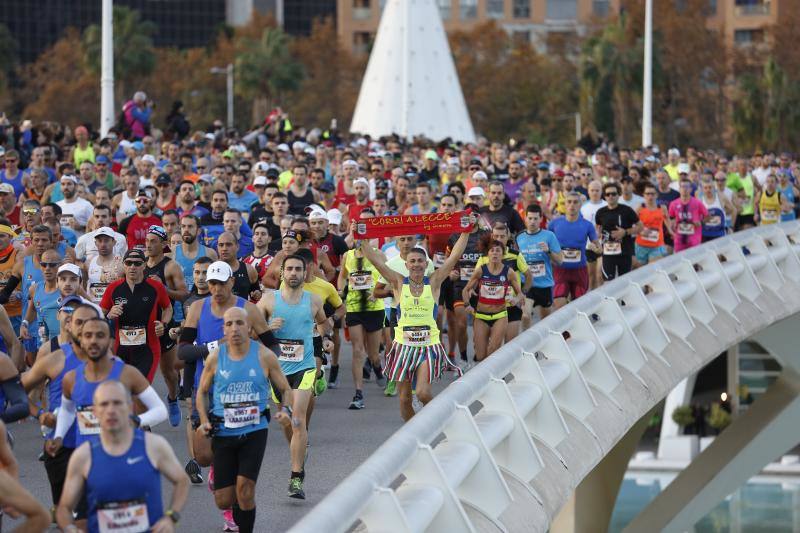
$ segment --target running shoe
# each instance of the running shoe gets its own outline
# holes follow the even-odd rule
[[[327,388],[330,389],[338,389],[339,385],[337,380],[332,380],[327,383]]]
[[[323,373],[319,378],[317,378],[314,384],[314,391],[316,396],[320,396],[326,391],[328,387],[328,383]]]
[[[417,398],[416,394],[414,394],[412,398],[412,408],[414,409],[415,413],[420,411],[424,406],[421,401]]]
[[[305,496],[303,488],[303,479],[296,477],[290,479],[288,490],[288,497],[292,498],[305,500]]]
[[[382,387],[382,388],[387,386],[387,381],[385,377],[381,375],[380,377],[376,376],[376,384],[378,387]]]
[[[169,417],[169,421],[172,427],[177,427],[180,423],[182,418],[180,406],[177,397],[171,401],[167,395],[167,400]]]
[[[185,471],[193,484],[199,484],[203,483],[203,478],[201,474],[201,468],[195,459],[191,458],[187,463],[185,467]]]
[[[357,410],[364,409],[365,405],[364,400],[362,395],[356,394],[350,404],[349,407],[350,410]]]
[[[397,395],[396,385],[396,381],[389,381],[386,385],[385,389],[384,390],[384,395],[388,397],[393,397]]]
[[[232,509],[226,509],[222,512],[224,523],[223,532],[232,533],[238,533],[239,529],[238,525],[234,522],[233,516]]]

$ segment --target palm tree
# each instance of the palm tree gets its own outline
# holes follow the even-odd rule
[[[259,123],[281,96],[283,92],[297,89],[303,76],[302,66],[291,57],[287,35],[279,28],[267,27],[258,39],[242,38],[238,47],[241,51],[236,60],[237,90],[242,96],[253,100],[253,123]]]
[[[129,95],[128,90],[136,81],[151,74],[155,67],[156,59],[152,37],[157,31],[157,25],[151,21],[141,20],[139,12],[123,6],[114,6],[113,11],[114,65],[116,98],[118,102]],[[85,56],[88,65],[94,73],[99,74],[101,67],[101,38],[102,32],[100,26],[95,24],[86,28],[83,37]]]

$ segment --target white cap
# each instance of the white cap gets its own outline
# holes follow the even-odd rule
[[[141,161],[144,162],[148,162],[155,165],[156,164],[156,160],[154,156],[150,154],[146,154],[141,157]]]
[[[328,214],[323,208],[316,204],[311,204],[305,210],[309,220],[322,219],[328,220]]]
[[[266,172],[270,167],[270,166],[267,162],[261,161],[257,161],[253,167],[253,170],[257,172]]]
[[[262,175],[259,175],[254,178],[253,182],[253,186],[264,186],[267,184],[267,180],[266,176]]]
[[[289,152],[290,150],[289,146],[285,143],[282,143],[278,145],[277,148],[278,151],[282,151]]]
[[[214,134],[209,132],[204,135],[205,139],[212,141],[215,141],[216,138]]]
[[[468,197],[475,196],[485,196],[485,193],[482,187],[473,187],[471,188],[470,188],[467,195]]]
[[[71,181],[76,184],[78,183],[78,178],[75,176],[70,174],[66,174],[61,176],[60,181]]]
[[[337,225],[341,223],[343,216],[341,212],[338,209],[334,208],[327,211],[327,216],[329,223]]]
[[[365,138],[361,137],[363,138],[358,138],[355,142],[356,145],[360,147],[364,147],[368,145],[368,141]]]
[[[676,148],[670,148],[668,151],[668,155],[671,156],[681,157],[680,156],[680,151]]]
[[[447,159],[447,165],[450,166],[454,166],[458,167],[460,166],[460,162],[458,158],[452,157]]]
[[[81,271],[79,267],[71,263],[67,263],[62,265],[58,268],[57,275],[59,275],[63,272],[68,272],[73,274],[79,278],[83,277]]]
[[[488,176],[484,171],[480,170],[476,171],[472,174],[472,179],[479,178],[487,179],[488,181]]]
[[[681,174],[688,174],[690,171],[690,165],[687,163],[679,163],[677,167],[678,173]]]
[[[353,185],[361,183],[368,187],[369,187],[369,183],[367,179],[363,177],[359,177],[353,181]]]
[[[225,261],[215,261],[209,265],[207,272],[206,279],[208,281],[215,281],[226,282],[234,275],[231,268]]]
[[[292,149],[295,150],[303,150],[305,149],[307,145],[305,142],[301,141],[295,141],[292,145]]]
[[[351,159],[347,159],[349,160],[345,160],[342,164],[343,169],[344,168],[352,166],[353,167],[358,168],[358,163]]]
[[[106,236],[111,238],[115,238],[114,232],[111,228],[107,227],[101,227],[94,232],[94,238],[97,238],[101,236]]]

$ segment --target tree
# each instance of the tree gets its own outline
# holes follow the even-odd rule
[[[275,27],[268,27],[263,30],[259,38],[245,37],[238,40],[237,48],[241,51],[235,62],[236,80],[236,87],[240,95],[253,100],[253,123],[257,123],[265,117],[271,107],[287,92],[295,89],[299,86],[303,73],[302,66],[290,56],[288,36],[280,29]]]
[[[138,89],[135,84],[142,78],[152,73],[156,64],[156,57],[152,37],[157,31],[157,27],[153,22],[141,20],[139,12],[123,6],[115,6],[113,9],[114,69],[116,98],[119,103],[130,96],[129,91]],[[84,32],[83,40],[86,62],[94,73],[99,75],[101,68],[102,31],[99,25],[90,25]]]
[[[12,101],[10,82],[14,70],[17,66],[19,58],[18,54],[19,50],[19,45],[5,24],[0,23],[0,108],[6,110]]]

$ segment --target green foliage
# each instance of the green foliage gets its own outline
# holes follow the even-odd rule
[[[681,427],[685,427],[694,423],[695,419],[693,412],[692,406],[679,406],[673,411],[672,416],[672,420]]]
[[[281,29],[269,27],[264,29],[259,39],[247,38],[242,39],[240,47],[242,51],[236,60],[237,89],[242,96],[249,98],[275,98],[284,92],[296,89],[299,85],[303,76],[303,67],[291,57],[288,46],[289,38]]]
[[[731,422],[732,418],[730,413],[721,407],[719,403],[712,404],[710,413],[707,419],[708,423],[711,427],[720,431],[726,428]]]

